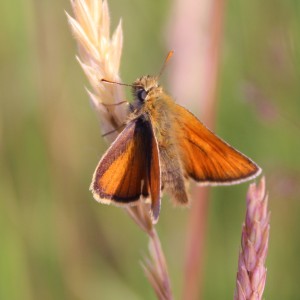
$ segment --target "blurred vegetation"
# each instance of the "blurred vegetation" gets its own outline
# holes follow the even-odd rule
[[[71,11],[69,1],[1,1],[0,7],[1,27],[0,38],[1,80],[0,137],[0,299],[156,299],[138,263],[147,246],[147,238],[120,208],[97,204],[88,189],[96,163],[107,146],[101,136],[97,119],[89,104],[84,88],[87,83],[82,71],[75,60],[76,46],[69,29],[64,10]],[[296,1],[262,1],[227,1],[226,22],[218,96],[217,132],[260,164],[264,170],[270,195],[270,208],[272,212],[267,284],[265,299],[299,299],[300,205],[299,199],[300,191],[300,101],[299,69],[300,55],[300,3]],[[231,299],[234,291],[241,227],[245,211],[245,196],[247,184],[241,186],[213,188],[210,202],[205,265],[204,299]],[[130,82],[140,75],[157,70],[167,50],[164,44],[164,30],[172,1],[124,1],[110,0],[113,27],[122,16],[125,37],[121,74],[124,82]],[[165,198],[158,229],[168,262],[175,295],[178,300],[182,288],[185,230],[189,210],[175,209]]]

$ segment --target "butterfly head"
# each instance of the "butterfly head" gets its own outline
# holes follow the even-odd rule
[[[149,98],[154,97],[158,95],[162,92],[162,88],[158,83],[158,78],[153,76],[148,75],[137,79],[133,84],[132,86],[132,90],[134,98],[134,99],[142,103],[148,100]]]

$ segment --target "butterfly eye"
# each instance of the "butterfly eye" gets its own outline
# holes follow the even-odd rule
[[[145,100],[147,96],[147,92],[143,89],[141,89],[137,91],[137,97],[141,102],[145,101]]]

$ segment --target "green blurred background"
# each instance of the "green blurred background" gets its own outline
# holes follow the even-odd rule
[[[88,84],[75,58],[76,45],[71,35],[64,11],[72,12],[69,2],[56,0],[30,1],[1,1],[0,8],[1,25],[0,36],[0,83],[1,87],[0,132],[0,299],[156,299],[139,265],[139,261],[147,250],[148,239],[120,208],[101,205],[93,200],[88,188],[96,164],[107,146],[101,136],[98,120],[91,108],[84,86]],[[217,133],[261,164],[266,176],[272,214],[269,254],[267,261],[268,272],[265,299],[299,299],[300,254],[300,185],[300,86],[299,82],[300,42],[300,1],[278,1],[231,1],[226,2],[225,23],[218,94]],[[241,228],[245,211],[246,184],[239,186],[214,188],[211,193],[206,239],[203,299],[233,299]],[[164,43],[165,28],[173,1],[109,0],[113,28],[117,24],[119,17],[123,18],[124,46],[121,73],[124,82],[130,82],[140,75],[153,72],[153,66],[159,66],[168,49]],[[188,210],[176,209],[165,199],[161,216],[157,227],[168,262],[175,298],[179,299],[181,295],[187,218],[189,214]]]

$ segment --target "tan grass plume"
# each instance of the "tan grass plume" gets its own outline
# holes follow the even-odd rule
[[[110,18],[107,1],[97,0],[71,0],[74,18],[67,13],[68,20],[79,49],[79,54],[77,58],[92,87],[92,91],[87,90],[93,106],[100,118],[102,133],[116,131],[112,134],[107,135],[108,140],[112,142],[126,121],[128,110],[127,104],[115,105],[125,100],[122,86],[115,84],[109,84],[100,80],[104,78],[110,81],[121,82],[119,71],[122,51],[123,37],[121,20],[111,38],[110,35]],[[150,210],[149,205],[142,201],[138,201],[136,206],[126,206],[126,210],[130,216],[136,223],[149,237],[149,251],[151,259],[145,259],[145,263],[141,263],[144,271],[158,298],[164,300],[172,300],[172,295],[165,257],[161,247],[159,238],[151,219],[149,212]]]

